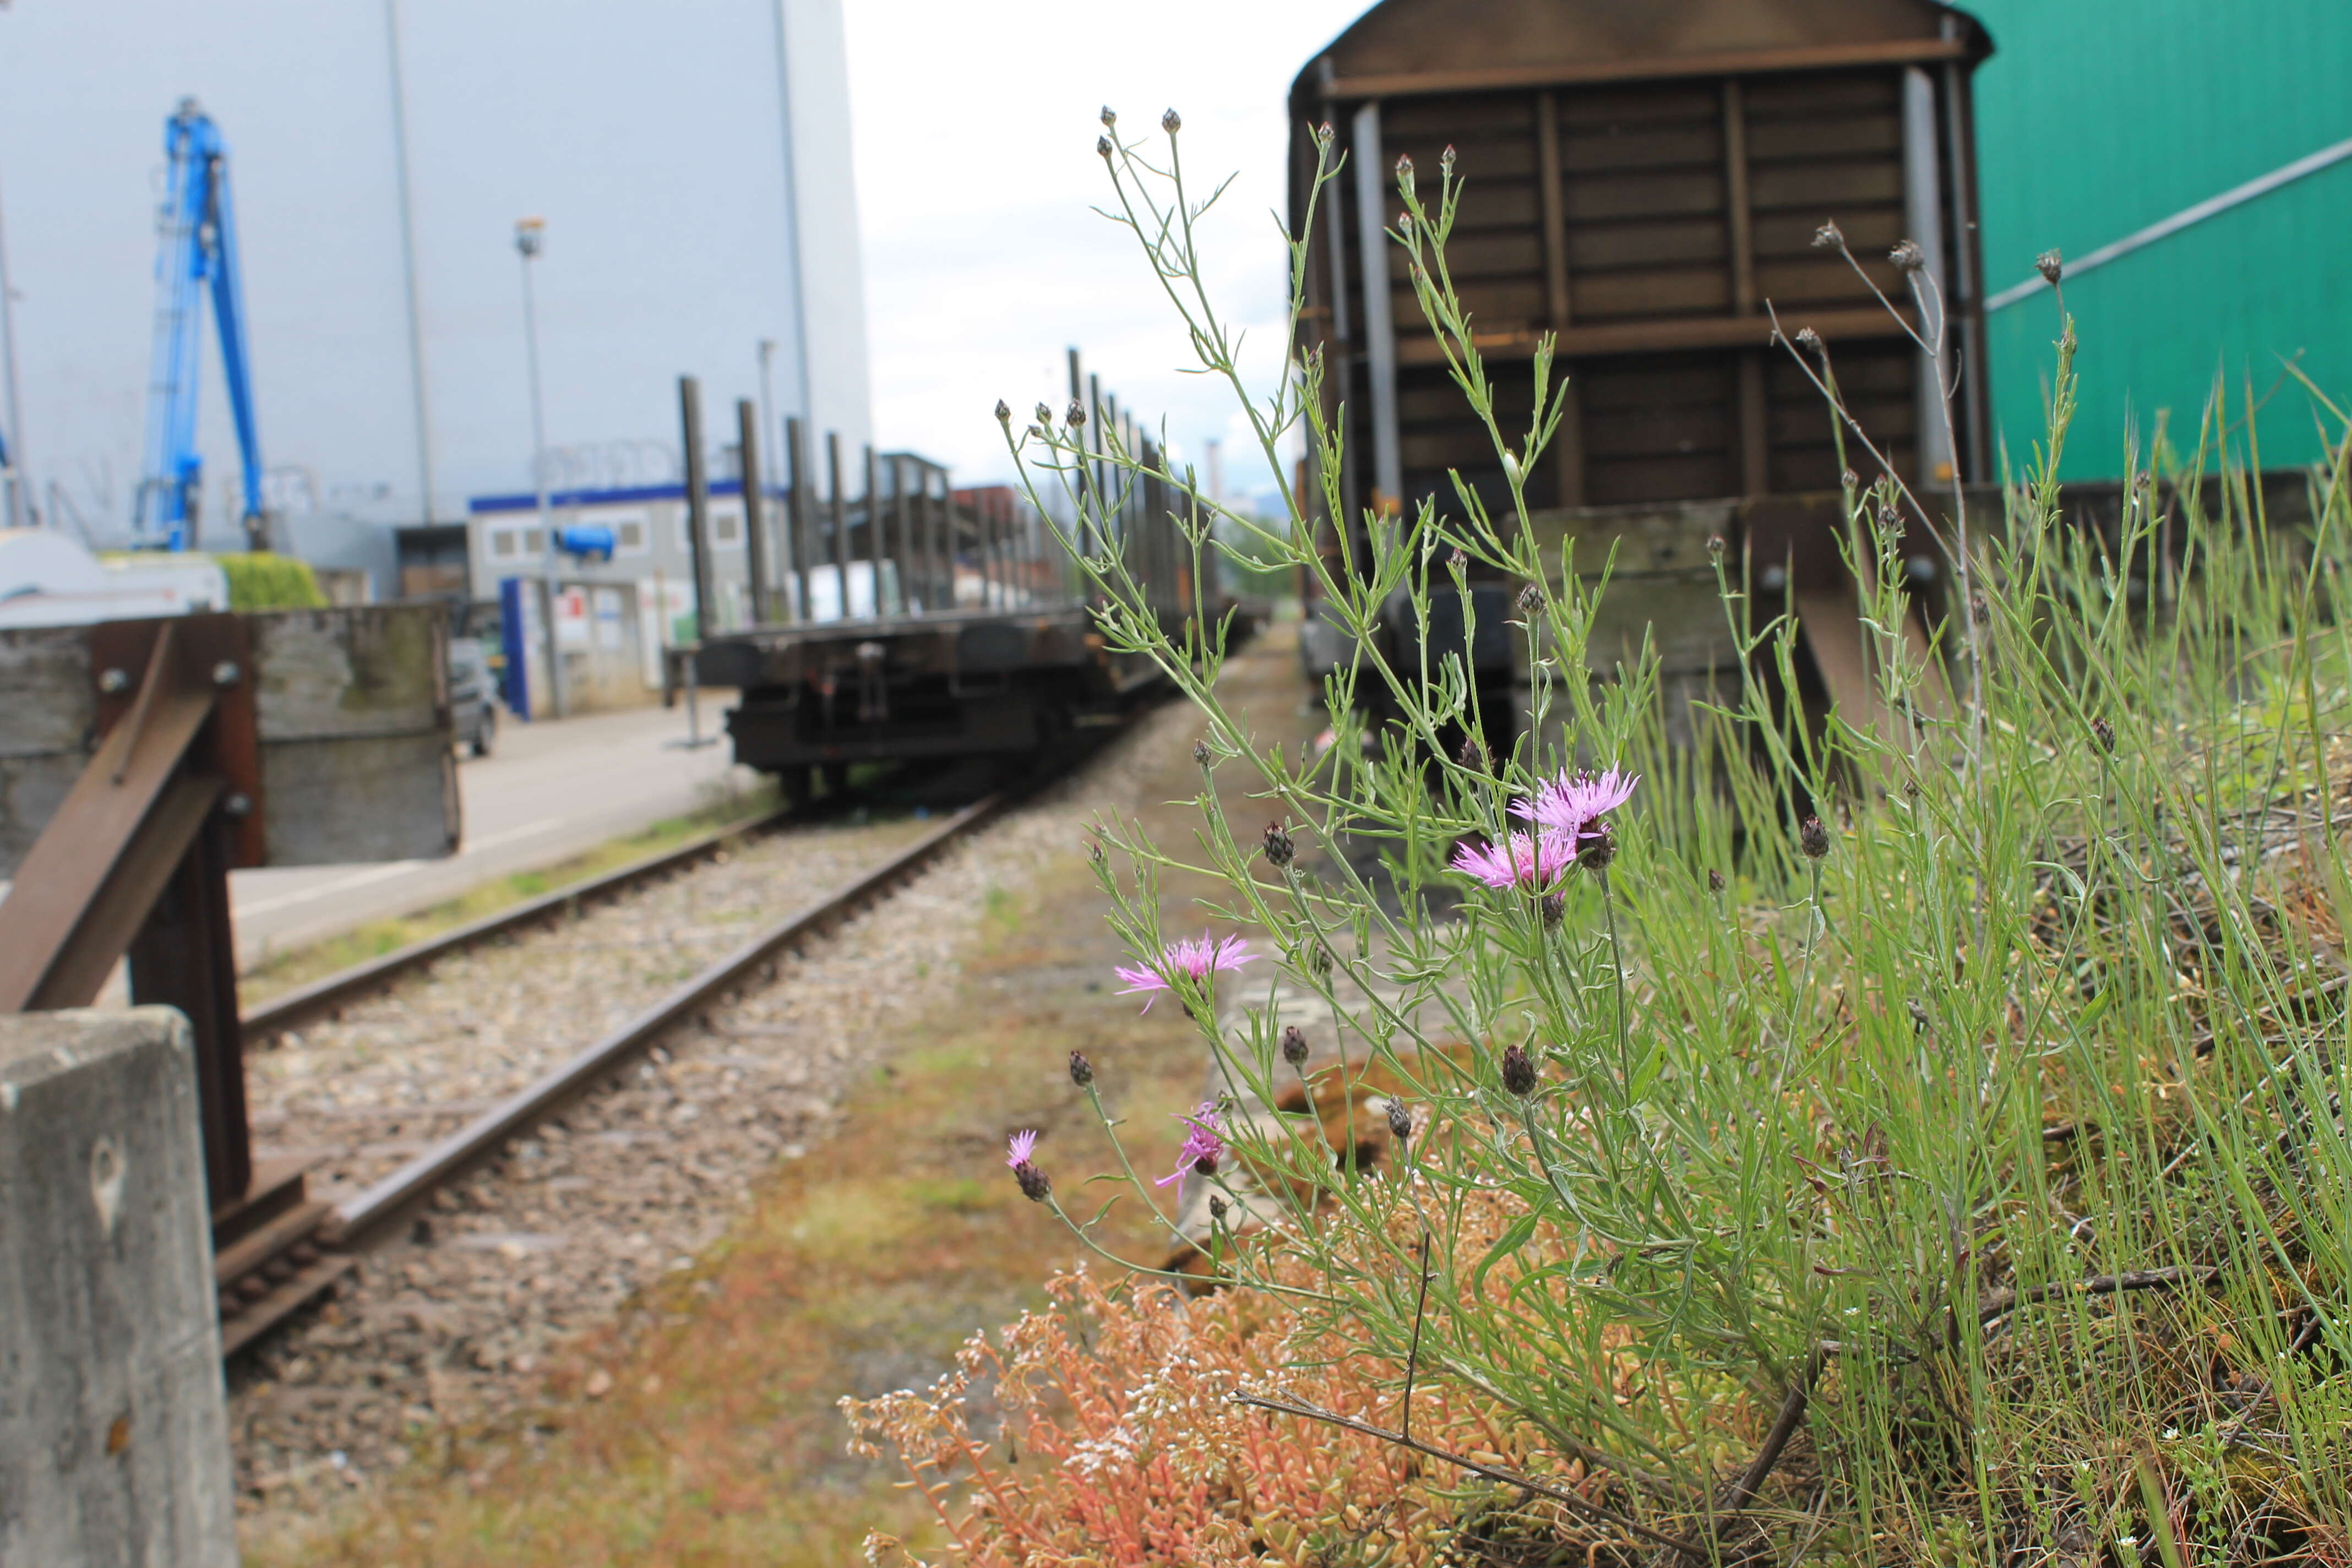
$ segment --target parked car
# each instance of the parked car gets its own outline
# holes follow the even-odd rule
[[[497,684],[488,655],[480,643],[470,637],[454,637],[449,644],[450,692],[456,739],[477,757],[490,756],[494,747],[497,726]]]

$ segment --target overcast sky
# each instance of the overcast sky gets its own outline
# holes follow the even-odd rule
[[[1251,329],[1261,381],[1278,369],[1285,259],[1271,214],[1284,206],[1285,98],[1296,72],[1371,0],[1189,0],[1181,5],[987,6],[932,0],[846,0],[877,437],[949,461],[968,482],[1010,475],[992,407],[1001,395],[1020,411],[1067,400],[1065,348],[1075,343],[1124,405],[1165,421],[1171,441],[1196,459],[1206,438],[1224,437],[1226,490],[1247,494],[1270,487],[1226,391],[1178,369],[1192,361],[1181,328],[1129,235],[1090,210],[1111,194],[1095,143],[1100,105],[1118,110],[1122,133],[1151,133],[1167,107],[1181,110],[1188,183],[1237,175],[1206,229],[1213,295],[1233,323]]]

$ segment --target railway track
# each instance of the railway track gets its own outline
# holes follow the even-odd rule
[[[616,1083],[669,1032],[775,977],[780,962],[915,877],[945,848],[994,817],[1007,797],[992,794],[875,857],[866,835],[893,833],[893,826],[825,832],[820,815],[801,807],[771,814],[395,952],[256,1006],[247,1028],[280,1047],[248,1058],[256,1087],[255,1137],[326,1179],[332,1210],[314,1238],[255,1288],[222,1292],[223,1352],[234,1356],[332,1284],[442,1194],[600,1088]],[[554,986],[562,1016],[539,1034],[574,1039],[600,1022],[590,1043],[575,1049],[509,1048],[497,1029],[431,1004],[442,985],[404,985],[429,965],[478,966],[488,955],[504,955],[520,977],[490,984],[548,1023],[548,987],[530,999],[535,969],[569,965],[569,973],[635,968],[610,984],[583,985],[575,1009],[563,984]],[[797,894],[789,915],[769,920],[775,882],[803,867],[820,886]],[[698,869],[731,861],[754,885],[698,902],[700,883],[727,874]],[[665,933],[652,937],[627,925],[631,905],[671,895],[677,907],[653,921]],[[301,1029],[345,1037],[331,1052],[311,1051]],[[528,931],[519,944],[496,940]]]
[[[499,935],[522,931],[563,917],[712,858],[750,838],[811,817],[807,805],[788,806],[709,833],[593,879],[567,886],[419,941],[259,1002],[242,1015],[244,1036],[248,1044],[262,1041],[334,1013],[362,997],[381,993],[397,981],[446,955],[469,949]]]

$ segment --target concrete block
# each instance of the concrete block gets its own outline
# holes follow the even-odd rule
[[[231,1568],[237,1562],[232,1478],[191,1034],[184,1017],[169,1008],[0,1015],[0,1568]]]

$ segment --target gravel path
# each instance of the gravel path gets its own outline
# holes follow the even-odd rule
[[[255,1528],[289,1523],[412,1458],[434,1453],[436,1434],[510,1415],[544,1401],[544,1373],[564,1343],[592,1327],[632,1321],[634,1293],[720,1237],[775,1160],[801,1158],[824,1136],[845,1083],[875,1066],[859,1049],[883,1019],[937,1002],[952,984],[994,889],[1021,886],[1046,856],[1073,853],[1095,814],[1133,805],[1152,749],[1197,722],[1183,704],[1162,707],[1066,781],[950,847],[916,881],[777,966],[776,978],[670,1035],[647,1059],[466,1182],[443,1191],[405,1237],[373,1254],[331,1300],[293,1320],[230,1368],[231,1419],[242,1499]],[[336,1187],[377,1176],[497,1097],[522,1085],[770,920],[887,855],[926,824],[780,835],[542,936],[460,956],[248,1063],[258,1156],[305,1151]],[[585,1384],[592,1398],[611,1387],[601,1371]]]

